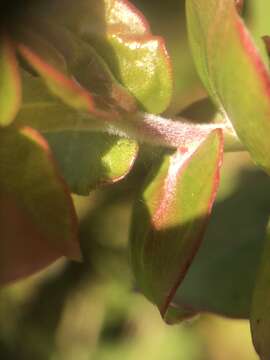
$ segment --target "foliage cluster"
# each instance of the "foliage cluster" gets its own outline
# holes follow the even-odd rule
[[[0,282],[5,284],[36,272],[63,256],[79,261],[86,255],[80,248],[78,237],[78,221],[71,194],[88,195],[95,189],[124,180],[132,189],[135,185],[131,169],[147,153],[148,171],[143,172],[143,186],[139,181],[130,228],[130,257],[137,284],[146,297],[156,304],[165,322],[174,323],[202,312],[213,312],[233,317],[249,318],[255,346],[262,359],[270,359],[269,334],[269,284],[270,274],[268,260],[270,234],[266,225],[269,208],[253,219],[256,230],[259,223],[260,231],[219,242],[217,232],[204,235],[218,190],[224,153],[230,153],[235,159],[240,151],[248,151],[255,164],[270,175],[269,115],[270,111],[269,38],[268,19],[263,14],[262,1],[257,3],[229,0],[186,0],[186,19],[190,48],[197,72],[207,92],[189,79],[185,82],[179,59],[164,38],[154,35],[146,18],[134,5],[124,0],[59,0],[28,2],[24,7],[6,2],[1,3],[0,51],[0,221],[1,225]],[[206,96],[213,111],[209,117],[193,118],[185,117],[185,108]],[[241,15],[251,24],[252,37]]]

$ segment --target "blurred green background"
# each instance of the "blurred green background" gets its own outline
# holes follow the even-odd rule
[[[143,147],[140,152],[139,159],[130,175],[124,180],[113,186],[93,191],[89,197],[74,197],[80,221],[80,237],[84,260],[80,265],[62,260],[40,273],[17,283],[7,286],[0,291],[0,359],[11,360],[136,360],[141,359],[156,360],[258,360],[252,346],[248,322],[243,320],[231,320],[207,314],[202,315],[184,324],[170,327],[164,324],[156,308],[142,297],[136,287],[129,265],[128,248],[128,232],[133,200],[140,188],[153,159],[159,155],[157,149]],[[166,115],[184,114],[187,118],[198,121],[205,121],[213,116],[214,110],[209,100],[205,99],[205,92],[196,74],[188,47],[184,11],[184,1],[148,1],[138,0],[134,2],[144,13],[151,23],[153,32],[164,36],[173,62],[175,85],[174,98]],[[249,206],[251,210],[256,198],[255,217],[260,222],[261,213],[270,212],[270,198],[264,194],[270,193],[270,179],[255,167],[246,153],[226,154],[221,185],[215,209],[219,209],[226,203],[222,216],[225,226],[229,216],[238,220],[235,226],[245,227],[243,207]],[[268,30],[260,20],[262,5],[268,1],[247,2],[245,12],[256,36]],[[252,16],[251,6],[256,8]],[[262,228],[258,228],[258,235]]]

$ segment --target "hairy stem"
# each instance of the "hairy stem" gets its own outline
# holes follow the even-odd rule
[[[57,132],[66,130],[75,131],[81,131],[104,132],[133,139],[139,142],[159,146],[173,148],[184,146],[188,143],[199,141],[215,129],[220,128],[223,130],[225,141],[225,152],[246,150],[237,137],[229,122],[225,123],[197,124],[189,122],[182,118],[173,119],[168,119],[156,115],[140,112],[133,114],[125,114],[111,120],[95,118],[87,113],[82,113],[71,109],[61,104],[57,104],[51,103],[47,104],[42,103],[40,104],[31,104],[23,106],[14,123],[16,127],[30,126],[42,132]]]
[[[229,124],[220,123],[214,124],[198,124],[192,123],[180,118],[173,120],[150,114],[142,113],[131,116],[125,121],[121,120],[115,125],[118,130],[118,135],[125,136],[136,139],[141,142],[144,142],[153,145],[175,148],[183,146],[192,141],[196,142],[208,135],[212,131],[219,128],[223,130],[225,141],[225,151],[230,152],[246,150]]]

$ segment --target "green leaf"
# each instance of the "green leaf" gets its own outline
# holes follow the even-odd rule
[[[270,174],[270,142],[265,134],[269,134],[270,130],[269,114],[270,110],[270,79],[268,71],[255,46],[242,20],[236,10],[234,0],[207,0],[203,2],[196,0],[186,0],[187,16],[190,40],[194,59],[199,73],[206,87],[222,113],[231,121],[238,135],[250,152],[254,160]]]
[[[74,259],[80,258],[80,251],[77,236],[77,226],[76,217],[70,195],[53,161],[51,153],[45,140],[34,129],[26,128],[18,132],[10,129],[0,131],[0,196],[1,200],[0,213],[1,235],[0,250],[0,279],[2,283],[26,276],[46,266],[61,256],[67,256]]]
[[[161,113],[166,110],[170,103],[172,94],[172,77],[170,60],[162,38],[153,36],[151,34],[138,37],[131,35],[112,35],[108,38],[115,53],[114,58],[105,58],[118,79],[134,96],[145,111],[157,114]]]
[[[145,19],[139,11],[127,1],[111,0],[104,1],[104,14],[101,10],[98,14],[99,20],[95,19],[93,24],[89,27],[89,19],[92,13],[90,9],[88,18],[82,18],[78,32],[93,45],[102,56],[116,77],[131,93],[138,101],[142,108],[146,111],[153,113],[161,113],[169,106],[172,94],[172,76],[171,64],[163,39],[152,35]]]
[[[136,204],[134,212],[131,234],[131,257],[133,267],[138,284],[145,295],[158,306],[163,317],[169,322],[173,322],[186,315],[186,310],[175,308],[173,299],[176,291],[183,279],[193,258],[199,247],[210,211],[216,194],[218,183],[223,150],[222,134],[220,130],[214,130],[196,142],[192,138],[187,140],[187,146],[179,148],[177,152],[172,155],[165,155],[161,165],[153,169],[142,194]]]
[[[72,192],[83,195],[88,195],[91,190],[99,186],[116,182],[125,177],[132,167],[137,156],[138,146],[136,142],[126,139],[104,134],[92,133],[80,131],[63,131],[58,133],[51,133],[46,135],[52,149],[57,160],[63,175]]]
[[[262,258],[260,264],[259,270],[257,275],[256,280],[253,296],[251,316],[251,326],[253,341],[255,347],[257,351],[260,356],[261,360],[268,360],[270,357],[269,333],[270,321],[270,304],[269,306],[270,296],[269,286],[270,278],[270,264],[269,260],[270,246],[270,224],[268,224],[267,234],[264,247]]]
[[[181,286],[177,291],[174,301],[178,306],[190,309],[194,312],[211,312],[234,318],[249,318],[253,288],[254,288],[257,269],[260,260],[265,234],[265,230],[270,210],[270,179],[265,173],[254,166],[247,155],[243,153],[225,155],[221,180],[220,189],[203,242]]]
[[[19,72],[15,55],[15,50],[13,45],[9,38],[1,34],[0,39],[0,126],[4,126],[8,125],[12,122],[15,117],[20,106],[21,100],[21,94],[20,79]]]

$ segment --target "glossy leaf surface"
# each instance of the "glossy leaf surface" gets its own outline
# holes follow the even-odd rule
[[[197,69],[206,87],[222,113],[230,119],[239,137],[247,147],[255,161],[270,173],[270,144],[266,135],[270,133],[270,123],[269,119],[270,107],[270,79],[268,71],[253,42],[248,31],[236,9],[234,0],[208,0],[203,2],[196,0],[188,0],[186,4],[190,41]]]
[[[21,98],[21,94],[20,79],[19,72],[15,55],[15,50],[10,40],[5,36],[1,35],[0,38],[0,125],[4,126],[8,125],[12,122],[15,117],[20,106]]]
[[[186,147],[179,148],[175,154],[165,156],[160,166],[153,169],[144,190],[135,207],[131,235],[131,254],[133,267],[138,284],[145,295],[158,306],[162,315],[169,322],[173,322],[183,315],[183,309],[174,307],[174,296],[177,289],[183,279],[200,244],[206,224],[216,193],[219,181],[219,174],[222,158],[223,146],[222,133],[218,130],[214,130],[208,136],[194,143],[191,138]]]
[[[170,61],[162,38],[153,36],[150,31],[146,20],[140,12],[127,1],[111,0],[104,1],[104,8],[100,9],[94,22],[94,26],[89,26],[89,18],[92,12],[90,9],[88,18],[81,19],[81,24],[78,31],[82,35],[95,47],[105,60],[118,80],[125,86],[138,101],[142,108],[147,111],[153,113],[160,113],[164,111],[170,103],[172,94],[172,78]]]
[[[1,282],[11,281],[30,274],[42,268],[61,256],[65,256],[75,259],[80,259],[80,251],[77,236],[77,226],[75,213],[71,200],[64,183],[56,168],[46,141],[36,132],[28,127],[19,132],[12,130],[2,130],[0,136],[0,192],[1,204],[0,208],[1,238],[1,261],[0,278]]]

